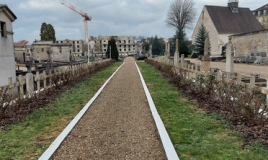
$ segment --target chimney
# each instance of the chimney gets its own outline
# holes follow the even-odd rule
[[[228,6],[231,10],[233,13],[238,13],[239,12],[238,9],[238,2],[239,4],[238,0],[228,0]]]

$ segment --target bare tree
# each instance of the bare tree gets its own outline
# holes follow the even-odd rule
[[[192,29],[192,25],[194,21],[194,19],[196,15],[196,10],[194,6],[194,2],[191,0],[175,0],[175,1],[171,3],[170,8],[168,12],[166,23],[167,23],[167,26],[171,27],[175,27],[179,32],[184,31],[187,29]]]

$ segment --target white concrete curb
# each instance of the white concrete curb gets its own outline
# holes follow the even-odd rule
[[[151,96],[149,91],[146,85],[142,75],[139,69],[139,68],[136,63],[135,63],[138,70],[143,87],[149,104],[154,120],[160,137],[162,144],[166,154],[167,159],[170,160],[179,160],[179,158],[173,145],[168,134],[162,121],[157,111]]]
[[[51,157],[61,144],[66,137],[67,137],[69,133],[83,116],[88,109],[98,96],[106,85],[107,85],[110,80],[116,73],[124,64],[124,62],[110,77],[102,86],[97,92],[83,108],[76,116],[68,125],[62,132],[53,142],[49,147],[41,156],[39,159],[40,160],[47,160]]]

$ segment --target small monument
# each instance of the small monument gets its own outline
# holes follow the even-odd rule
[[[179,67],[179,62],[180,64],[179,59],[179,41],[180,40],[176,39],[176,46],[174,56],[174,65],[175,67]]]
[[[149,57],[152,58],[153,58],[152,51],[152,45],[150,45],[149,50]]]
[[[210,49],[209,40],[209,39],[207,36],[205,39],[204,52],[204,56],[202,57],[201,64],[201,72],[208,72],[210,69],[210,61],[209,54],[208,54]]]
[[[234,68],[234,49],[233,45],[231,41],[232,37],[230,35],[229,37],[229,41],[226,46],[226,72],[228,72],[232,73]]]

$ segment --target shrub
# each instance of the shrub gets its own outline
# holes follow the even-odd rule
[[[191,56],[191,58],[198,58],[198,54],[197,53],[193,53]]]

